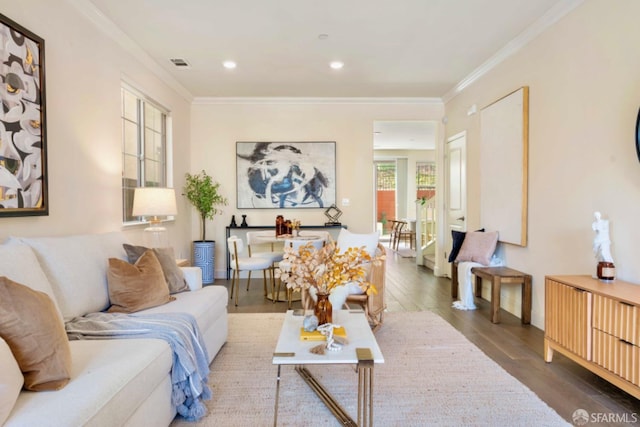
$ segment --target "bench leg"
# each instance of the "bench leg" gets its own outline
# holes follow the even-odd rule
[[[457,299],[458,293],[458,269],[457,271],[458,264],[457,262],[453,262],[451,268],[451,291],[452,299]]]
[[[477,298],[481,298],[482,294],[482,283],[483,285],[482,277],[476,275],[475,278],[475,295]]]
[[[501,278],[498,276],[494,276],[492,282],[491,293],[492,291],[491,304],[491,323],[500,323],[500,300],[501,282]]]
[[[531,320],[532,298],[532,275],[525,275],[522,287],[521,306],[521,324],[530,324]]]

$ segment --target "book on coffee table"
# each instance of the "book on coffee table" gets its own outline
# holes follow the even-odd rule
[[[300,327],[300,339],[306,341],[323,341],[327,339],[322,333],[317,330],[309,332],[304,330],[304,327]],[[338,337],[345,338],[347,337],[345,328],[341,326],[341,327],[334,328],[333,334]]]

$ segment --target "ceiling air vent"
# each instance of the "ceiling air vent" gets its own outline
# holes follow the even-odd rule
[[[181,68],[190,68],[190,64],[185,60],[180,58],[171,58],[170,60],[176,67]]]

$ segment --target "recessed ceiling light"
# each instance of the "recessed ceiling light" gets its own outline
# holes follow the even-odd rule
[[[236,62],[229,60],[223,62],[223,66],[228,69],[235,69],[237,66]]]
[[[333,61],[329,64],[332,69],[341,69],[344,67],[344,63],[339,61]]]
[[[329,36],[328,34],[319,34],[318,37],[318,39],[322,40],[326,40]]]

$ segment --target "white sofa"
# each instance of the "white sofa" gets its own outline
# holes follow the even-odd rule
[[[71,341],[72,369],[70,382],[61,390],[39,392],[21,391],[5,422],[4,426],[167,426],[177,414],[171,403],[171,383],[172,351],[165,341],[153,339],[101,340]],[[92,312],[101,311],[109,307],[107,280],[108,258],[128,259],[122,245],[127,241],[122,233],[43,238],[11,238],[0,246],[0,276],[5,276],[14,281],[49,294],[65,320]],[[176,300],[140,313],[188,312],[195,316],[205,342],[211,362],[227,339],[227,289],[222,286],[202,286],[200,269],[186,266],[184,271],[190,291],[174,294]],[[0,360],[0,365],[4,368],[14,361]],[[0,401],[3,386],[0,380]]]

